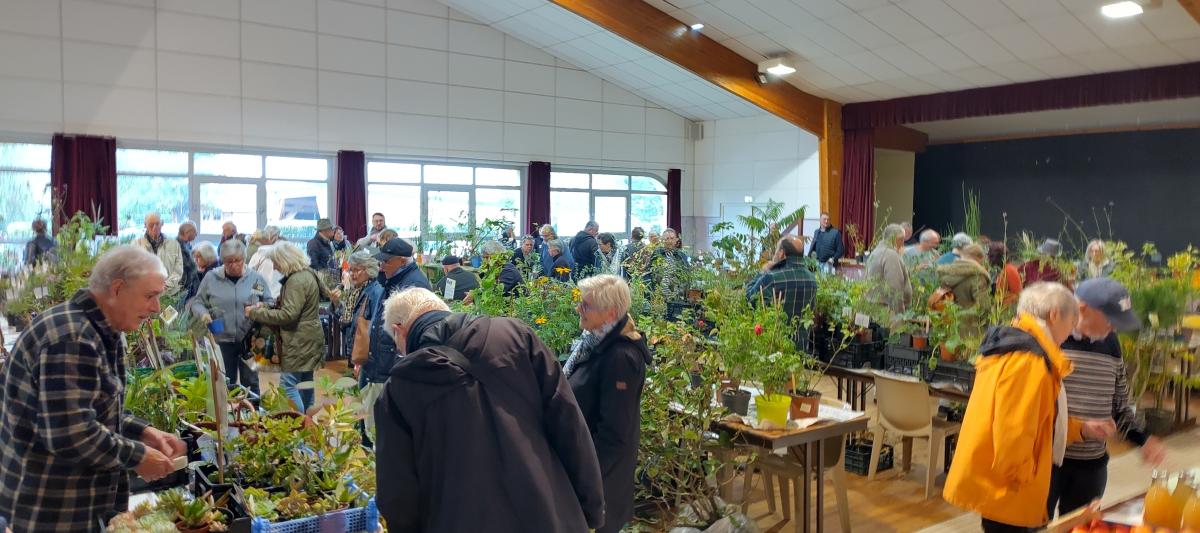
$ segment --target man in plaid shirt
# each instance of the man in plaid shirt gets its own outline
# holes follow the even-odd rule
[[[100,523],[128,507],[127,469],[134,469],[144,480],[157,480],[173,471],[171,458],[184,455],[184,442],[126,414],[123,409],[125,378],[123,332],[133,331],[159,310],[159,297],[165,289],[167,271],[157,257],[135,246],[120,246],[103,254],[92,271],[88,288],[79,290],[72,298],[41,313],[17,341],[10,359],[0,371],[0,513],[16,532],[86,532],[103,530]]]
[[[778,300],[782,301],[783,308],[789,317],[800,317],[807,306],[813,301],[817,289],[816,276],[803,265],[803,245],[794,236],[784,236],[779,242],[773,259],[764,265],[762,272],[755,277],[746,289],[746,296],[751,304],[757,304],[761,301],[770,304]],[[804,349],[807,342],[807,333],[803,328],[799,328],[793,338],[798,348]]]

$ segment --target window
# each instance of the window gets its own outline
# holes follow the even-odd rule
[[[514,225],[521,219],[522,195],[522,175],[520,170],[513,168],[487,167],[467,165],[406,163],[381,161],[368,161],[367,166],[368,216],[376,212],[384,214],[388,226],[401,236],[429,244],[433,242],[434,233],[451,240],[457,240],[474,224],[478,226],[489,220],[502,220]]]
[[[666,186],[658,179],[650,176],[603,173],[551,172],[551,223],[561,237],[571,236],[583,228],[588,220],[596,220],[602,232],[612,233],[616,238],[627,238],[634,227],[641,227],[647,231],[662,231],[666,226]]]
[[[42,144],[0,143],[0,269],[10,269],[23,263],[24,244],[34,236],[31,227],[33,221],[40,218],[50,222],[52,211],[50,179],[51,146]]]
[[[173,151],[119,148],[117,152],[119,228],[121,235],[140,235],[144,230],[144,216],[157,211],[163,219],[165,235],[177,235],[179,224],[188,219],[197,221],[200,234],[211,238],[220,235],[224,222],[232,221],[244,234],[274,224],[290,239],[306,239],[313,234],[318,219],[329,217],[329,158],[234,153]]]

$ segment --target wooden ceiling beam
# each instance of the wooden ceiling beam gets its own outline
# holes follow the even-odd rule
[[[1197,23],[1200,23],[1200,0],[1178,0],[1180,4],[1192,17]]]
[[[642,0],[550,0],[555,4],[566,9],[740,97],[753,104],[823,139],[825,132],[825,99],[808,93],[782,80],[760,85],[757,80],[758,65],[698,31],[693,31],[686,25]]]

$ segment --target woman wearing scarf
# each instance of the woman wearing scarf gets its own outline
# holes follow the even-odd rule
[[[629,286],[622,278],[607,274],[585,278],[578,283],[579,297],[577,308],[583,333],[573,344],[571,354],[564,366],[564,371],[586,421],[596,449],[604,485],[605,521],[598,533],[618,532],[632,518],[640,422],[640,402],[646,371],[651,359],[644,337],[636,330],[634,322],[628,314],[631,299]]]

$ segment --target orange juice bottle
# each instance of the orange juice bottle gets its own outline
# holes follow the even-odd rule
[[[1173,492],[1172,497],[1181,515],[1187,503],[1195,493],[1192,475],[1187,472],[1180,472]]]
[[[1197,494],[1195,483],[1191,487],[1193,493],[1184,508],[1183,515],[1183,529],[1200,530],[1200,494]]]
[[[1145,497],[1143,523],[1147,525],[1172,529],[1179,529],[1182,517],[1182,510],[1177,507],[1168,486],[1169,475],[1164,472],[1154,471],[1152,484]]]

